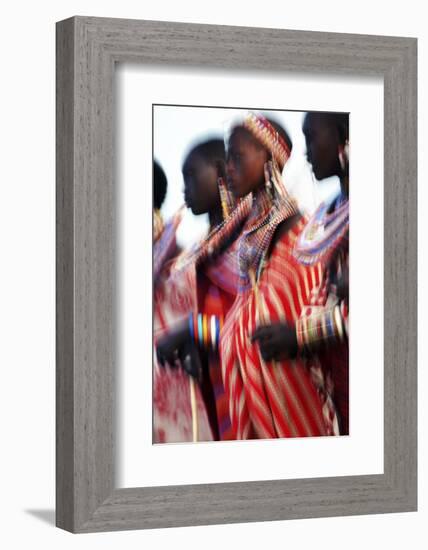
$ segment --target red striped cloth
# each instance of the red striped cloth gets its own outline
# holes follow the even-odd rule
[[[209,410],[209,415],[215,418],[216,431],[220,440],[229,440],[233,438],[227,400],[224,388],[222,377],[220,361],[218,350],[208,352],[208,367],[209,385],[213,396],[214,404],[214,410]],[[227,314],[236,297],[236,285],[233,292],[227,292],[213,282],[205,272],[201,270],[198,276],[198,307],[199,311],[209,316],[214,315],[219,318],[224,318]]]
[[[189,375],[181,368],[159,367],[154,352],[153,383],[153,439],[155,443],[176,442],[187,442],[192,441],[192,418]],[[154,288],[154,347],[158,338],[177,323],[186,318],[194,309],[197,301],[196,292],[196,270],[192,264],[178,277],[173,280],[169,278],[173,264],[164,266],[164,277],[160,276]],[[214,439],[205,404],[200,388],[196,385],[196,397],[199,441],[210,441]]]
[[[295,323],[309,299],[311,290],[321,284],[323,272],[321,265],[307,266],[300,264],[293,254],[296,237],[302,230],[306,221],[302,219],[276,243],[258,284],[257,298],[254,289],[239,294],[226,320],[221,336],[221,360],[224,385],[228,400],[233,432],[236,439],[316,436],[337,434],[337,419],[319,365],[310,363],[302,358],[278,362],[265,362],[261,356],[258,344],[251,342],[251,336],[258,325],[279,322]]]
[[[178,322],[187,319],[190,313],[205,313],[211,315],[225,316],[236,295],[238,279],[236,253],[236,245],[228,242],[238,234],[251,207],[251,197],[242,200],[225,224],[193,250],[182,254],[173,262],[164,266],[164,277],[160,277],[155,287],[154,296],[154,342]],[[157,366],[155,358],[154,379],[154,412],[155,440],[158,436],[163,441],[187,441],[191,440],[191,416],[188,404],[189,388],[188,375],[181,369],[163,371]],[[199,440],[213,440],[215,435],[214,424],[218,424],[221,439],[230,439],[230,422],[227,409],[224,405],[224,392],[218,353],[209,353],[209,363],[210,383],[215,395],[215,410],[211,411],[200,387],[197,387],[198,418],[200,427]],[[176,389],[170,382],[175,377],[177,381]],[[168,395],[171,391],[172,399],[168,401]],[[217,417],[213,423],[212,413]]]

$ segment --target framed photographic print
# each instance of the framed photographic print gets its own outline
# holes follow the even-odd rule
[[[374,513],[414,511],[417,505],[416,400],[416,40],[411,38],[354,35],[160,22],[76,17],[57,23],[57,525],[74,533]]]

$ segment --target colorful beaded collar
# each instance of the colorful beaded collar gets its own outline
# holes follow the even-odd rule
[[[340,244],[343,238],[346,237],[349,231],[349,201],[344,195],[340,194],[328,203],[321,204],[307,224],[302,232],[295,245],[294,254],[299,261],[307,265],[312,265],[320,261],[326,261],[327,259]]]

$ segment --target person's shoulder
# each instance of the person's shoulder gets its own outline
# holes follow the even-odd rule
[[[292,216],[282,221],[277,227],[275,232],[271,244],[271,248],[281,242],[286,242],[291,239],[294,240],[297,235],[303,228],[305,224],[305,217],[299,212]]]

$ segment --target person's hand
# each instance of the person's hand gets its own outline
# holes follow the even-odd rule
[[[333,287],[335,293],[340,302],[344,300],[347,304],[349,300],[349,269],[347,265],[342,269],[342,273],[340,275],[332,274],[329,279],[329,283],[330,287]]]
[[[174,328],[158,340],[156,348],[156,353],[159,364],[163,367],[166,365],[173,367],[181,366],[189,375],[200,381],[202,376],[202,365],[198,350],[192,342],[187,322]]]
[[[337,295],[340,301],[344,300],[347,304],[349,300],[349,271],[347,267],[343,271],[341,275],[337,280],[336,285],[336,289]]]
[[[202,381],[203,371],[201,358],[198,349],[192,344],[185,347],[187,348],[184,352],[184,358],[182,362],[182,366],[187,373],[194,378],[200,383]]]
[[[190,335],[187,322],[175,327],[162,336],[157,342],[156,351],[158,361],[161,366],[165,366],[167,364],[170,366],[175,366],[177,361],[183,361],[187,352],[188,345],[190,341]]]
[[[251,340],[253,342],[258,342],[262,357],[265,361],[290,359],[296,357],[298,351],[298,347],[295,326],[282,323],[276,323],[276,324],[260,326],[253,334]]]

